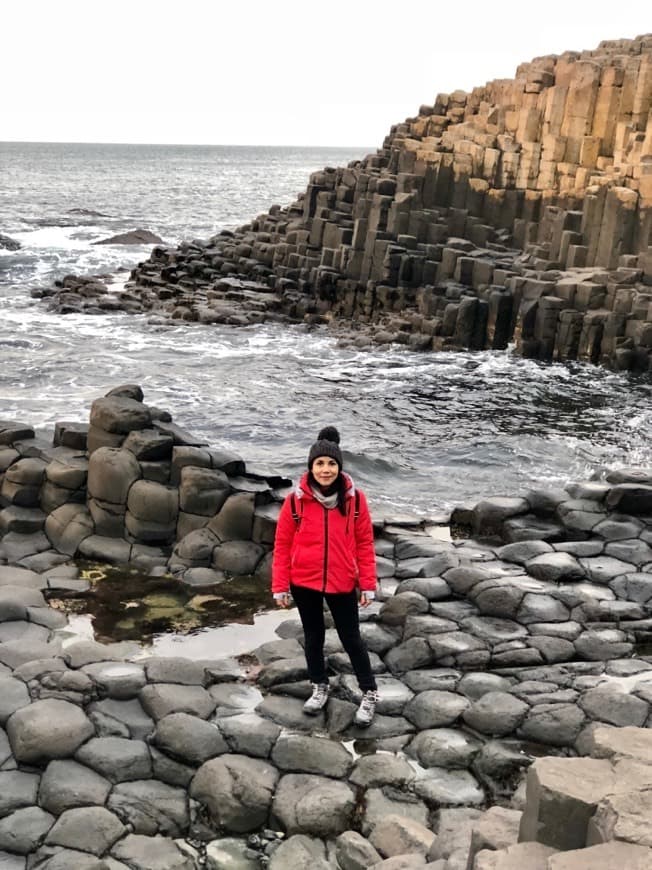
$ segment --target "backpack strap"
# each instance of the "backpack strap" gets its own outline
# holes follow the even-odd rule
[[[290,497],[290,507],[293,519],[297,530],[301,521],[301,516],[298,512],[297,507],[297,501],[296,497],[293,493]]]

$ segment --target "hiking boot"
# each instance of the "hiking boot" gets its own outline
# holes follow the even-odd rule
[[[313,683],[312,686],[313,689],[311,697],[306,701],[303,707],[303,712],[309,715],[317,715],[325,706],[328,700],[330,688],[328,683]]]
[[[356,726],[364,728],[369,726],[374,718],[378,696],[377,690],[368,690],[363,695],[362,700],[355,715],[354,722]]]

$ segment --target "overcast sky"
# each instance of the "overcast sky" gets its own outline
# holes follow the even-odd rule
[[[416,112],[422,103],[432,103],[437,93],[470,88],[495,78],[513,77],[517,65],[539,55],[596,47],[600,40],[633,36],[652,31],[652,4],[647,0],[620,0],[602,12],[598,3],[551,0],[541,3],[468,0],[444,3],[433,0],[335,0],[325,3],[312,0],[130,0],[15,0],[2,4],[0,62],[0,140],[163,143],[378,146],[391,125]]]

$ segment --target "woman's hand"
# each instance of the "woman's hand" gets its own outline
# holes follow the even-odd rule
[[[287,608],[290,606],[290,593],[285,593],[281,596],[275,598],[276,607]]]
[[[359,600],[360,607],[365,608],[369,606],[372,602],[373,598],[367,596],[366,592],[362,591],[360,595],[360,602]]]

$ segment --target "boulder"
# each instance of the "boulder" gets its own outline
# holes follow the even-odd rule
[[[208,528],[215,533],[221,542],[232,541],[250,541],[252,537],[253,523],[255,504],[255,495],[251,493],[237,493],[228,498],[218,513],[208,524]]]
[[[179,837],[185,834],[189,825],[188,797],[184,789],[177,788],[152,779],[118,783],[112,790],[107,803],[108,809],[112,811],[126,824],[133,826],[134,833],[152,836],[158,833],[173,837]]]
[[[229,747],[215,724],[209,723],[195,716],[184,713],[174,713],[161,718],[151,739],[162,751],[185,763],[199,765],[228,751]]]
[[[335,842],[335,853],[337,862],[342,870],[364,870],[381,861],[381,856],[368,840],[360,834],[354,831],[346,831],[338,836]],[[311,870],[312,864],[305,869]]]
[[[112,787],[110,781],[93,770],[71,759],[50,761],[42,776],[39,791],[39,803],[43,808],[57,816],[69,809],[89,805],[104,805]]]
[[[193,779],[190,788],[190,795],[196,800],[205,804],[214,823],[231,832],[242,834],[266,825],[279,774],[273,766],[263,761],[239,755],[226,755],[209,761],[202,765]]]
[[[432,831],[414,820],[397,815],[390,815],[383,818],[381,822],[374,827],[369,837],[370,842],[382,856],[389,857],[411,853],[426,856],[431,848],[435,836]]]
[[[226,501],[231,490],[227,475],[223,471],[193,466],[185,466],[180,469],[179,497],[181,510],[192,514],[211,517],[218,513]]]
[[[304,833],[324,838],[336,836],[350,828],[356,801],[354,791],[345,783],[322,777],[303,774],[287,774],[280,779],[275,793],[272,810],[273,815],[289,834]]]
[[[36,850],[45,837],[55,821],[54,817],[40,808],[35,806],[16,810],[10,815],[0,820],[0,850],[6,849],[11,852],[25,855]]]
[[[101,447],[94,451],[89,460],[88,481],[88,492],[90,497],[116,505],[126,505],[129,491],[133,483],[140,479],[141,475],[140,465],[133,454],[127,450],[108,447]]]
[[[482,696],[463,712],[462,717],[471,728],[484,734],[499,736],[507,735],[515,731],[523,721],[529,710],[529,705],[509,693],[497,691],[491,691]]]
[[[271,760],[279,770],[322,775],[345,780],[353,767],[353,758],[343,745],[329,739],[298,734],[282,733],[278,738],[271,755]]]
[[[99,856],[103,855],[107,851],[128,831],[117,816],[103,807],[97,807],[82,807],[65,810],[59,817],[48,833],[45,842],[49,845],[57,845],[66,848],[74,848]]]
[[[470,707],[470,702],[465,698],[455,693],[435,691],[420,692],[404,707],[404,714],[407,719],[415,724],[419,730],[448,726],[454,723]]]
[[[130,450],[139,461],[152,462],[158,462],[170,459],[172,455],[173,443],[173,437],[165,434],[156,429],[137,429],[130,431],[122,445],[124,449]]]
[[[109,238],[93,242],[94,245],[113,245],[117,244],[124,245],[150,245],[163,244],[163,240],[153,232],[142,229],[135,229],[124,233],[117,234]]]
[[[28,764],[37,764],[56,758],[61,758],[73,755],[78,748],[95,733],[94,727],[83,711],[75,705],[67,701],[55,699],[37,700],[31,704],[16,711],[8,720],[6,728],[14,756],[20,762]]]
[[[422,766],[427,768],[436,767],[447,769],[468,769],[481,748],[481,742],[459,730],[444,728],[435,728],[419,732],[409,745],[408,751],[416,757]]]
[[[149,779],[152,775],[150,754],[147,745],[142,741],[108,736],[91,739],[77,751],[76,760],[92,769],[113,783],[135,780]]]
[[[85,505],[77,504],[65,504],[50,513],[45,521],[45,532],[54,549],[61,553],[71,556],[75,555],[82,541],[94,533],[94,521]]]
[[[132,431],[146,429],[151,425],[152,417],[150,409],[141,402],[128,397],[116,396],[108,396],[94,400],[91,406],[90,417],[90,425],[109,433],[126,435]]]

